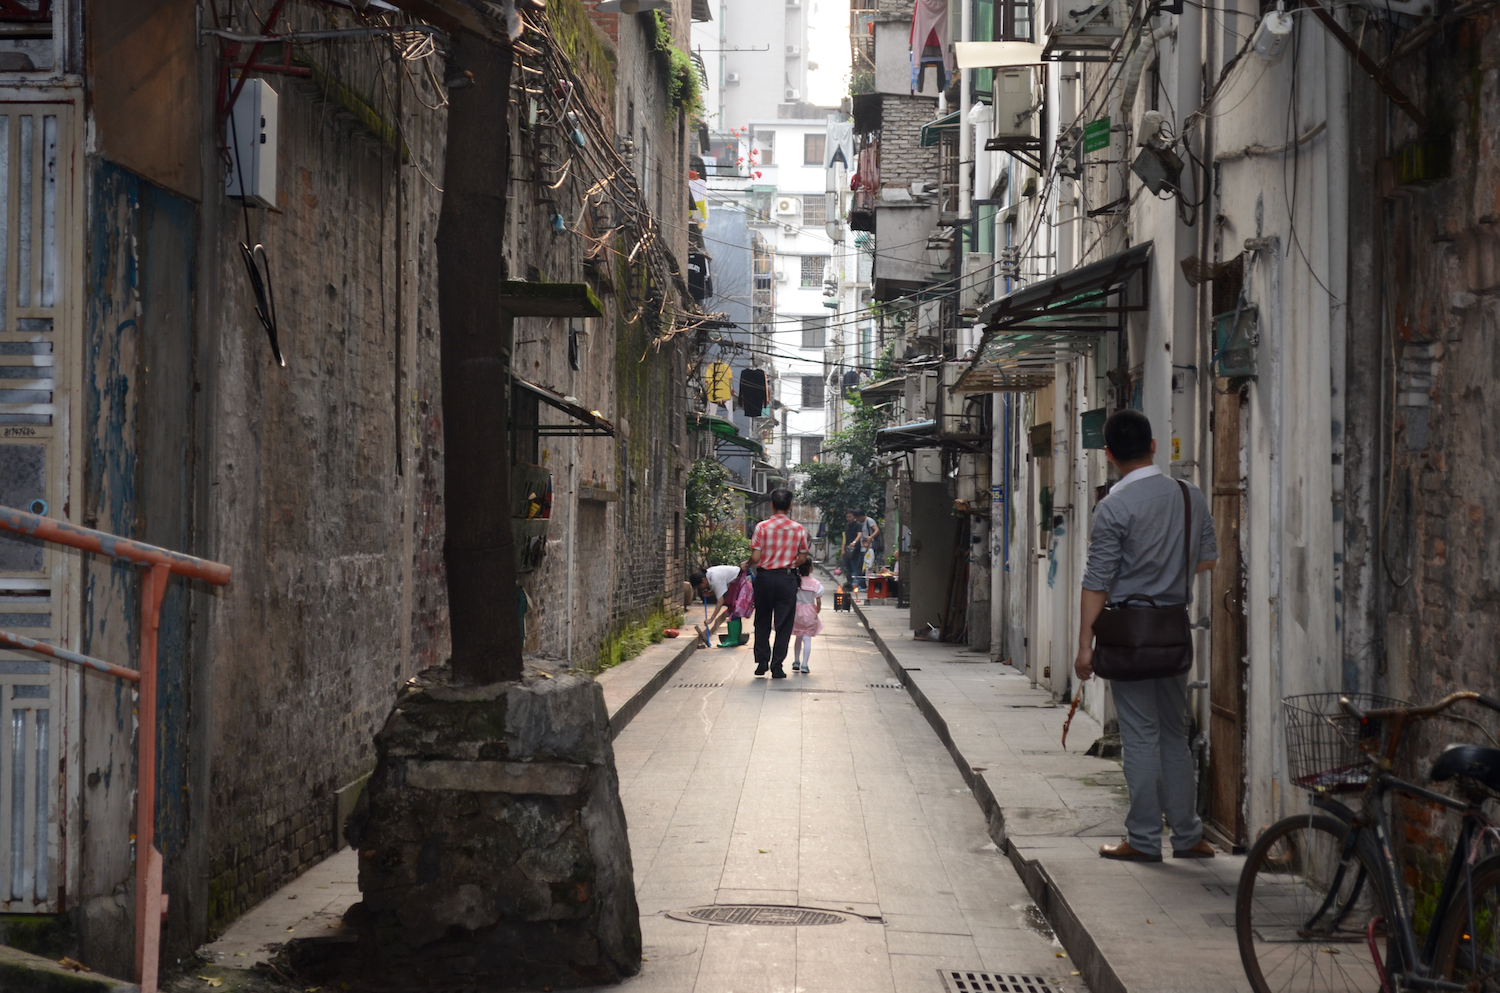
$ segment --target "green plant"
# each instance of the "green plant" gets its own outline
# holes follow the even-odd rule
[[[690,470],[687,482],[685,523],[687,532],[687,542],[693,568],[704,568],[714,565],[739,563],[749,557],[749,542],[737,524],[740,513],[739,497],[728,487],[729,471],[714,459],[705,458],[696,461]]]
[[[665,77],[669,109],[686,114],[690,117],[701,115],[703,108],[701,82],[697,71],[688,53],[676,47],[672,41],[670,26],[661,11],[654,11],[650,24],[650,48],[657,57],[659,67]]]
[[[684,622],[684,615],[681,610],[660,603],[642,620],[625,623],[615,628],[601,643],[596,659],[595,671],[601,671],[635,657],[651,645],[660,643],[665,640],[664,629],[669,628],[680,628]]]
[[[824,445],[818,462],[799,464],[795,470],[807,478],[800,488],[802,498],[818,507],[823,520],[832,532],[841,526],[845,509],[863,508],[879,520],[884,516],[885,482],[875,471],[876,433],[886,423],[884,411],[866,403],[855,393],[849,397],[848,428],[829,437]]]

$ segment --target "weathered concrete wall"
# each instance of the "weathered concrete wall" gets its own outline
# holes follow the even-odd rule
[[[591,321],[576,320],[578,368],[569,359],[569,320],[530,318],[516,321],[515,373],[600,412],[617,426],[615,438],[541,438],[536,461],[551,472],[554,495],[546,559],[522,580],[528,595],[527,649],[590,664],[611,627],[636,619],[682,581],[681,515],[688,457],[685,450],[686,373],[679,343],[652,344],[662,325],[655,313],[662,300],[645,294],[641,269],[626,260],[635,242],[629,235],[609,232],[626,218],[613,204],[587,209],[584,196],[597,181],[602,155],[575,147],[544,113],[533,127],[519,102],[513,121],[513,171],[510,189],[513,216],[507,250],[508,278],[588,283],[602,300],[605,316]],[[604,129],[635,140],[625,149],[647,208],[656,216],[667,248],[681,266],[687,258],[685,121],[668,103],[660,57],[651,51],[650,14],[605,17],[597,35],[556,31],[573,64],[588,67],[582,83],[596,94],[614,94]],[[689,4],[679,1],[670,21],[677,45],[685,46]],[[573,24],[582,7],[564,2],[548,10],[553,23]],[[566,417],[543,406],[543,423],[564,423]],[[571,157],[567,178],[554,190],[561,165]],[[615,199],[623,199],[624,177],[615,178]],[[553,214],[561,216],[568,230],[554,232]],[[604,242],[591,252],[593,237]]]
[[[213,46],[188,51],[204,108],[204,203],[196,206],[99,157],[90,159],[86,250],[85,511],[88,524],[226,562],[236,570],[233,585],[213,592],[174,581],[163,611],[157,821],[172,907],[164,938],[167,957],[178,956],[336,846],[333,792],[373,767],[372,739],[404,679],[447,656],[441,561],[441,432],[433,239],[440,193],[422,176],[441,175],[444,118],[430,84],[414,71],[398,105],[395,72],[382,41],[360,39],[320,46],[311,52],[326,83],[272,77],[280,101],[278,209],[250,211],[248,239],[267,248],[287,366],[278,369],[254,313],[238,243],[247,236],[239,204],[223,197],[213,105],[218,80]],[[83,736],[82,892],[68,894],[81,913],[83,950],[95,968],[128,975],[134,728],[129,690],[86,676]],[[131,660],[136,640],[138,575],[102,562],[86,563],[83,650],[111,659]],[[408,164],[351,111],[361,100],[406,143]]]

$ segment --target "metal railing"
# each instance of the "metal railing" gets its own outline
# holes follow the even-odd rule
[[[156,783],[156,707],[157,651],[160,611],[169,576],[175,574],[217,585],[228,585],[233,571],[229,566],[7,507],[0,507],[0,530],[88,552],[106,555],[145,567],[141,598],[140,671],[133,670],[0,630],[0,646],[88,667],[138,684],[136,833],[135,970],[141,993],[157,993],[161,925],[167,913],[168,897],[162,891],[163,858],[155,843]]]

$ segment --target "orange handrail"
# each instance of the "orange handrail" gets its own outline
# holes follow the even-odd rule
[[[136,977],[142,993],[157,993],[161,923],[167,914],[168,898],[161,890],[163,859],[155,843],[156,757],[156,666],[160,609],[169,577],[172,573],[218,585],[226,585],[233,575],[230,566],[7,507],[0,507],[0,529],[69,547],[110,556],[146,566],[141,599],[140,668],[138,672],[0,630],[0,646],[83,664],[138,683],[138,774],[136,812]]]

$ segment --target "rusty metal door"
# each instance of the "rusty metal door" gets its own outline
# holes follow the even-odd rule
[[[1208,826],[1225,841],[1238,846],[1246,843],[1244,800],[1245,629],[1240,537],[1243,494],[1241,471],[1241,438],[1242,394],[1239,389],[1228,390],[1229,380],[1216,379],[1213,418],[1213,473],[1212,506],[1220,554],[1212,575],[1212,612],[1209,739],[1210,743]]]

